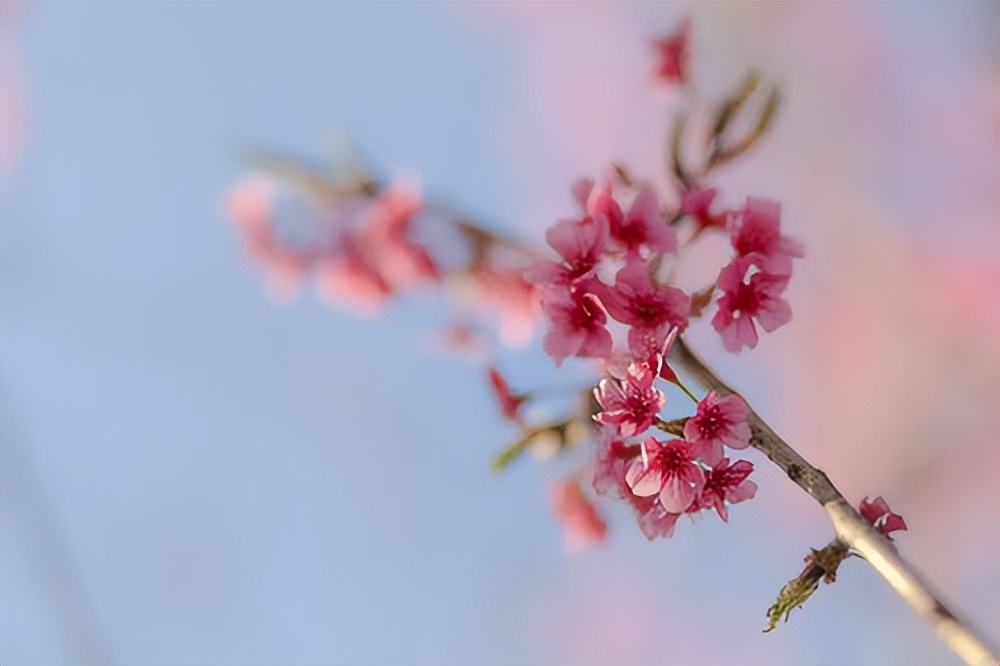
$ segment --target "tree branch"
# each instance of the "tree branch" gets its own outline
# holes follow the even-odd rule
[[[967,664],[997,664],[1000,660],[989,646],[950,611],[914,568],[901,557],[893,544],[858,513],[831,482],[826,474],[812,465],[775,433],[751,407],[749,420],[752,433],[750,444],[764,454],[825,509],[832,523],[838,540],[866,559],[869,563],[911,607],[935,627],[937,633]],[[727,384],[678,337],[669,355],[704,387],[721,395],[740,394]]]

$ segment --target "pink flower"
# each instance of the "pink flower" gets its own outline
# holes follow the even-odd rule
[[[526,280],[522,270],[494,267],[490,261],[482,261],[478,267],[463,275],[460,279],[467,305],[479,311],[499,318],[499,336],[501,341],[508,346],[522,346],[530,340],[539,317],[540,294],[537,288]]]
[[[669,538],[673,535],[676,523],[681,513],[667,511],[660,502],[653,501],[643,510],[637,510],[637,521],[641,531],[647,539],[652,540],[658,538]],[[649,500],[653,498],[635,498],[639,500]]]
[[[672,252],[677,246],[676,234],[660,213],[656,196],[651,186],[647,184],[640,187],[627,213],[623,213],[622,209],[612,194],[612,188],[610,183],[601,188],[592,188],[587,203],[587,211],[596,218],[606,217],[611,238],[629,256],[638,256],[641,247],[645,247],[656,253]]]
[[[412,241],[409,236],[414,216],[421,210],[421,203],[415,195],[401,188],[394,188],[382,194],[371,202],[368,211],[369,220],[362,234],[362,244],[367,247],[369,254],[374,257],[383,276],[397,288],[408,288],[423,282],[439,280],[439,274],[436,264],[424,247]]]
[[[598,454],[593,483],[594,490],[599,494],[628,501],[635,511],[638,525],[645,536],[650,539],[671,537],[680,512],[667,512],[656,496],[638,496],[634,494],[626,481],[626,471],[635,460],[641,462],[642,451],[640,445],[628,445],[617,436],[615,428],[605,426],[598,444]]]
[[[696,188],[685,192],[682,201],[682,210],[693,218],[701,229],[710,227],[725,228],[727,223],[725,214],[714,214],[710,213],[710,207],[717,193],[715,188],[700,189]]]
[[[659,82],[671,85],[676,84],[685,84],[688,80],[690,64],[690,19],[685,19],[674,33],[664,39],[652,42],[656,53],[654,79]]]
[[[546,238],[549,244],[562,258],[561,262],[542,260],[528,268],[525,274],[528,280],[536,284],[547,285],[566,285],[590,278],[594,273],[606,245],[608,234],[607,221],[601,217],[587,216],[578,220],[562,220],[547,229]]]
[[[628,444],[619,436],[618,429],[612,426],[603,426],[598,442],[596,466],[594,474],[593,487],[598,494],[619,499],[627,499],[633,496],[631,490],[625,480],[626,470],[630,464],[641,456],[640,446],[636,444],[632,445]]]
[[[273,188],[268,181],[260,178],[247,178],[234,186],[230,191],[224,203],[224,211],[227,217],[235,224],[241,227],[255,230],[267,228],[270,223]]]
[[[892,512],[889,506],[883,497],[879,496],[869,503],[867,495],[861,502],[858,508],[859,513],[879,531],[891,541],[890,531],[908,530],[905,522],[901,516]]]
[[[555,515],[564,528],[565,549],[569,552],[576,552],[594,542],[603,541],[606,536],[607,528],[605,521],[600,517],[591,501],[583,492],[576,480],[564,480],[555,486],[551,494],[551,499]]]
[[[560,365],[567,356],[607,359],[611,354],[613,342],[611,334],[606,328],[607,318],[597,297],[586,291],[586,286],[582,285],[575,288],[552,287],[544,290],[542,296],[542,310],[550,320],[551,328],[543,340],[543,349]]]
[[[659,502],[665,511],[671,513],[684,512],[698,496],[705,480],[703,472],[695,462],[696,454],[692,445],[684,440],[671,440],[664,445],[651,436],[641,443],[641,459],[633,461],[626,471],[625,480],[634,495],[641,497],[658,496]]]
[[[344,256],[323,258],[317,261],[317,286],[320,297],[332,304],[344,304],[363,315],[371,315],[377,312],[392,294],[392,288],[377,269],[373,266],[353,241],[345,239],[342,248]]]
[[[730,216],[729,227],[731,244],[739,256],[756,256],[758,266],[765,272],[777,275],[790,275],[792,268],[792,258],[804,257],[804,250],[800,242],[780,233],[780,204],[769,200],[748,198],[745,207]]]
[[[504,378],[495,366],[491,365],[488,368],[488,375],[490,384],[501,410],[503,415],[523,428],[525,425],[519,413],[520,407],[527,398],[527,395],[517,395],[513,394]]]
[[[750,275],[748,282],[744,280],[755,260],[753,256],[736,258],[720,272],[716,285],[722,294],[718,300],[718,310],[712,321],[713,327],[721,334],[725,348],[732,352],[738,352],[744,347],[754,348],[759,340],[753,318],[757,319],[764,331],[771,332],[790,321],[792,317],[791,306],[780,297],[788,283],[789,276],[757,272]]]
[[[627,437],[640,433],[649,428],[656,419],[665,401],[665,395],[652,385],[657,376],[656,371],[644,363],[632,363],[624,380],[602,379],[594,392],[597,402],[603,407],[603,411],[593,417],[597,422],[608,425],[617,425],[620,434]]]
[[[756,495],[757,485],[753,482],[746,479],[753,470],[753,465],[749,461],[741,460],[730,465],[728,458],[722,457],[705,475],[705,481],[697,500],[687,511],[692,512],[704,509],[715,509],[720,517],[728,523],[728,511],[726,503],[733,504],[751,499]]]
[[[736,449],[743,449],[748,446],[751,433],[748,422],[749,408],[740,396],[732,395],[721,398],[713,391],[705,396],[698,405],[696,414],[687,421],[684,427],[684,436],[686,440],[698,446],[700,450],[700,457],[709,464],[716,464],[724,455],[723,445]]]
[[[639,358],[651,348],[661,347],[665,342],[667,336],[674,327],[683,332],[687,325],[687,317],[690,307],[690,297],[682,291],[673,287],[662,287],[654,283],[650,275],[648,266],[643,261],[635,260],[627,263],[617,272],[614,288],[601,284],[594,287],[610,315],[618,321],[631,326],[628,336],[629,347]]]

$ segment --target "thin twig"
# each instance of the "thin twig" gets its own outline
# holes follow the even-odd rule
[[[751,406],[749,419],[752,433],[750,444],[763,453],[825,509],[833,525],[837,539],[865,558],[902,598],[935,627],[937,634],[968,664],[998,664],[996,653],[972,629],[949,610],[916,570],[901,557],[893,544],[858,513],[830,481],[826,474],[809,463],[770,428]],[[739,394],[727,384],[678,337],[671,350],[671,358],[684,367],[704,388],[716,391],[720,395]]]

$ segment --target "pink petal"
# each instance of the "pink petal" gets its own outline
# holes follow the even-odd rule
[[[646,466],[640,458],[632,462],[626,473],[625,479],[633,494],[639,497],[648,497],[656,495],[661,492],[663,485],[663,480],[660,471],[654,468]]]
[[[697,490],[685,479],[676,474],[668,477],[659,494],[660,503],[667,512],[676,513],[684,512],[691,504],[697,496]]]

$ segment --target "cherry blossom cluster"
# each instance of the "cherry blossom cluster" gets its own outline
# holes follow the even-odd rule
[[[227,215],[242,234],[249,256],[265,270],[271,292],[280,297],[294,295],[304,277],[314,276],[319,295],[331,303],[343,303],[362,313],[370,314],[378,311],[391,294],[441,279],[436,264],[424,247],[414,242],[410,237],[412,222],[422,206],[416,195],[402,188],[392,188],[375,195],[360,180],[357,188],[335,191],[328,187],[328,196],[301,197],[290,202],[280,181],[257,175],[242,182],[233,189],[227,201]],[[295,204],[299,210],[286,210]]]
[[[469,350],[482,344],[483,319],[495,319],[501,343],[521,346],[530,339],[539,316],[537,290],[524,278],[523,269],[533,255],[529,249],[499,236],[449,210],[434,207],[422,200],[415,185],[399,183],[380,188],[363,173],[334,181],[298,165],[294,171],[273,166],[259,170],[233,187],[225,203],[225,214],[241,234],[248,257],[264,272],[271,295],[282,301],[295,296],[304,282],[313,281],[318,296],[332,305],[343,305],[365,316],[379,312],[391,298],[437,285],[448,292],[457,313],[443,340],[452,349]],[[422,239],[422,232],[434,225],[449,232],[432,243]]]
[[[732,94],[710,110],[715,118],[694,165],[682,149],[683,121],[674,125],[667,183],[636,179],[623,165],[611,164],[598,179],[582,178],[571,189],[576,211],[545,230],[548,251],[499,235],[450,207],[425,201],[413,185],[380,185],[361,169],[339,177],[267,155],[251,177],[236,185],[226,201],[226,213],[242,236],[248,255],[265,273],[271,293],[284,299],[295,294],[303,282],[311,281],[322,299],[370,315],[393,297],[434,286],[447,295],[456,313],[445,335],[450,348],[463,350],[484,345],[484,320],[493,319],[500,343],[519,346],[531,340],[540,321],[548,325],[540,344],[558,367],[579,358],[596,372],[570,413],[540,420],[529,413],[536,395],[514,392],[499,370],[490,364],[487,375],[502,415],[520,431],[520,437],[493,459],[493,470],[501,470],[526,450],[542,457],[586,448],[582,467],[554,487],[551,499],[571,550],[606,536],[607,528],[592,500],[592,493],[624,500],[633,508],[640,530],[650,539],[672,536],[679,517],[714,511],[727,522],[730,506],[755,497],[752,462],[731,457],[751,444],[750,409],[739,395],[692,395],[668,363],[671,350],[694,318],[707,317],[726,350],[733,352],[756,348],[762,331],[771,332],[792,320],[791,306],[782,298],[792,275],[793,260],[804,255],[802,244],[782,233],[780,204],[751,196],[734,209],[717,206],[718,189],[707,184],[713,169],[747,151],[766,131],[780,98],[772,88],[754,119],[736,122],[759,87],[756,75],[749,75]],[[688,293],[675,284],[682,253],[712,235],[725,239],[732,252],[711,283]],[[670,37],[653,43],[655,58],[654,84],[685,89],[691,69],[690,23],[685,21]],[[879,497],[860,511],[884,533],[906,526]],[[687,417],[663,419],[671,385],[692,402]],[[737,125],[751,128],[735,137]]]
[[[546,231],[546,239],[558,258],[539,260],[525,274],[537,286],[549,328],[541,344],[558,366],[569,357],[593,359],[602,365],[605,376],[594,391],[600,409],[592,418],[602,426],[593,488],[599,493],[629,500],[636,511],[640,526],[648,538],[670,536],[679,515],[714,508],[723,520],[729,519],[726,505],[753,498],[757,486],[746,478],[754,467],[747,461],[730,462],[723,448],[745,449],[749,441],[748,409],[740,397],[709,394],[697,404],[697,413],[673,427],[659,418],[666,398],[655,382],[681,383],[666,361],[673,339],[687,328],[690,318],[703,314],[716,291],[716,313],[711,322],[729,351],[756,347],[758,336],[755,321],[768,333],[791,320],[791,309],[781,296],[790,279],[792,259],[803,255],[801,244],[781,233],[779,204],[751,197],[741,209],[711,213],[715,189],[693,189],[682,193],[682,209],[665,213],[651,184],[634,185],[623,168],[610,168],[604,181],[581,180],[572,189],[579,208],[578,217],[559,221]],[[660,278],[678,251],[678,225],[690,219],[687,245],[710,229],[727,234],[735,255],[720,271],[716,281],[694,297]],[[681,439],[663,440],[647,433],[656,428],[682,435]],[[616,346],[615,333],[625,343]]]

